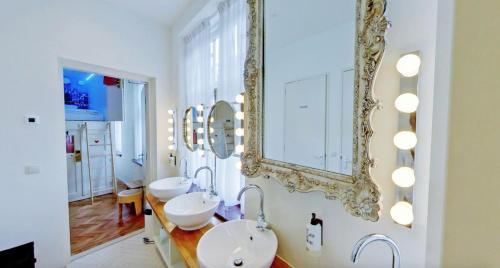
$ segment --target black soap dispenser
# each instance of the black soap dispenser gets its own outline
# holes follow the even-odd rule
[[[316,213],[312,213],[312,217],[306,228],[306,249],[310,255],[315,256],[319,256],[321,253],[323,242],[323,220],[316,218]]]

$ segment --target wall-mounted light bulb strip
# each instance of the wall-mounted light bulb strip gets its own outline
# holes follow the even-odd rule
[[[244,111],[245,93],[243,92],[236,96],[236,103],[238,104],[239,108],[235,113],[235,152],[240,158],[244,151]],[[236,163],[236,168],[241,171],[242,164],[241,160]]]
[[[204,122],[204,111],[205,107],[204,104],[200,104],[196,106],[196,125],[195,129],[197,139],[196,144],[199,144],[198,151],[199,156],[204,157],[205,155],[205,142],[204,137],[205,139]],[[195,126],[195,124],[192,125]]]
[[[172,154],[177,148],[177,144],[176,125],[176,110],[174,109],[169,109],[168,112],[168,149]]]
[[[413,188],[415,181],[415,148],[418,142],[416,131],[416,126],[417,112],[419,104],[418,91],[418,84],[421,61],[419,51],[402,55],[397,63],[396,68],[400,74],[400,94],[396,99],[394,104],[399,113],[399,132],[395,134],[393,140],[394,144],[397,148],[397,167],[392,174],[392,180],[396,185],[396,202],[391,208],[390,213],[393,220],[399,224],[411,228],[414,219],[413,208]]]

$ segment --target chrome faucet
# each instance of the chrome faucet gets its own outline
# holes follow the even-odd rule
[[[264,193],[262,189],[258,186],[253,184],[250,184],[242,188],[238,194],[237,200],[240,201],[242,196],[244,192],[250,189],[255,189],[258,191],[260,198],[260,208],[257,217],[257,224],[256,228],[260,231],[265,231],[269,229],[270,229],[267,222],[265,221],[264,208]]]
[[[195,172],[194,176],[196,179],[198,174],[201,170],[206,169],[210,171],[210,189],[209,191],[210,197],[218,196],[217,192],[216,191],[216,186],[214,181],[213,170],[208,166],[205,166],[198,168]]]
[[[391,249],[393,257],[393,263],[392,268],[400,268],[400,252],[398,247],[396,243],[390,238],[384,235],[380,234],[371,234],[365,236],[358,241],[355,245],[352,252],[351,259],[352,262],[355,263],[359,257],[364,248],[369,244],[376,241],[381,241],[388,245]]]

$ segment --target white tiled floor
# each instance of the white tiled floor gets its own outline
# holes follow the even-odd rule
[[[136,235],[82,257],[75,260],[68,265],[68,268],[138,268],[166,268],[154,244],[143,244],[143,238],[146,233],[140,233]]]

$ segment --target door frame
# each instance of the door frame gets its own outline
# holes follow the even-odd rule
[[[91,72],[113,77],[138,81],[142,81],[147,83],[146,92],[145,90],[147,104],[145,108],[146,118],[146,127],[147,159],[145,167],[146,172],[145,181],[145,186],[157,178],[157,157],[158,159],[156,143],[157,139],[156,114],[157,114],[156,107],[156,78],[145,75],[133,73],[116,69],[78,61],[64,58],[58,58],[58,82],[62,89],[64,84],[63,71],[64,68],[69,68],[87,72]],[[66,186],[66,201],[69,211],[69,198]],[[60,104],[61,109],[64,113],[64,100]],[[66,242],[69,243],[68,247],[71,253],[71,245],[69,240]],[[65,169],[63,173],[67,174],[67,168],[64,164]],[[68,220],[68,234],[70,231]],[[60,94],[63,95],[64,93],[61,89]],[[61,118],[65,121],[65,116]]]

